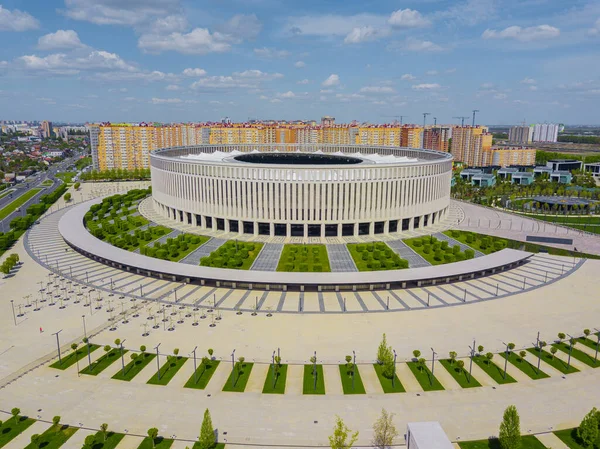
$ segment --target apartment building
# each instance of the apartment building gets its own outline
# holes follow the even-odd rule
[[[482,166],[484,161],[484,153],[488,152],[492,145],[492,134],[488,133],[487,127],[475,126],[477,127],[467,126],[457,126],[452,129],[452,153],[456,161],[461,162],[468,166]]]
[[[422,148],[445,152],[449,152],[449,140],[452,136],[452,127],[437,126],[432,127],[426,127],[423,132],[423,144]]]
[[[499,166],[503,167],[514,166],[531,166],[535,165],[536,153],[536,149],[529,147],[492,147],[484,153],[481,166]]]
[[[508,139],[510,142],[527,144],[532,142],[534,128],[531,126],[515,126],[511,128],[510,127]]]

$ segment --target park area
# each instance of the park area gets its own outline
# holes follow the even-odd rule
[[[359,271],[368,271],[391,270],[408,268],[408,261],[403,259],[397,254],[386,244],[382,242],[375,243],[355,244],[348,244],[347,246],[356,266]]]
[[[293,272],[327,272],[331,271],[327,250],[325,245],[320,245],[316,244],[310,245],[302,245],[290,244],[284,246],[276,271]]]

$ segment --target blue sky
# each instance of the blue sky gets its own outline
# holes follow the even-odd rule
[[[453,116],[469,116],[472,109],[480,109],[478,122],[489,124],[547,121],[575,124],[600,124],[600,3],[596,0],[415,0],[403,1],[369,0],[359,1],[217,0],[201,1],[167,0],[0,0],[0,117],[4,119],[44,119],[71,121],[215,121],[227,116],[238,122],[250,118],[309,119],[331,114],[344,123],[353,119],[376,123],[394,120],[394,115],[406,115],[404,122],[422,123],[422,112],[431,112],[442,123],[458,122]]]

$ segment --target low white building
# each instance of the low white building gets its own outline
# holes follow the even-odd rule
[[[405,436],[406,439],[407,449],[453,449],[453,445],[442,428],[439,422],[419,422],[415,423],[407,423],[407,432]]]

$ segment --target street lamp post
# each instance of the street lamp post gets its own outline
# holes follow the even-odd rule
[[[505,343],[502,343],[506,345],[505,356],[505,363],[504,370],[503,379],[506,379],[507,368],[507,364],[509,355],[509,349],[508,347],[509,345]]]
[[[232,379],[232,385],[235,385],[235,358],[234,360],[235,349],[234,349],[231,355],[232,365],[232,370],[233,374]]]
[[[160,379],[160,371],[159,354],[159,347],[161,343],[160,343],[154,348],[156,349],[157,361],[157,377],[159,381]]]
[[[120,342],[120,348],[122,363],[122,370],[123,378],[125,375],[125,369],[124,360],[123,343],[127,340],[124,340]]]
[[[570,340],[569,351],[568,356],[567,371],[570,367],[570,363],[572,351],[574,339],[571,335],[567,334],[569,336]]]
[[[396,361],[397,355],[395,350],[393,349],[394,356],[393,369],[392,383],[392,387],[394,387],[395,383],[396,371]]]
[[[473,344],[474,345],[470,348],[471,350],[470,362],[469,371],[469,382],[470,382],[472,374],[472,368],[474,353],[475,349],[475,345],[476,343],[474,339]]]
[[[57,344],[57,348],[59,361],[59,365],[62,365],[61,353],[60,348],[59,337],[59,333],[62,332],[62,329],[51,335],[56,335]]]
[[[432,352],[432,363],[431,367],[432,379],[434,375],[434,367],[435,357],[436,353],[433,348],[431,348]]]
[[[193,353],[194,367],[194,384],[198,383],[197,382],[197,366],[196,355],[197,345],[192,352]]]
[[[354,391],[355,379],[356,365],[355,358],[356,360],[355,352],[353,349],[353,362],[352,379],[352,386]]]
[[[17,326],[15,311],[14,306],[14,300],[10,300],[11,304],[13,317],[15,327],[16,326]]]
[[[87,338],[86,325],[85,319],[85,315],[82,315],[83,324],[84,332],[84,338]]]

